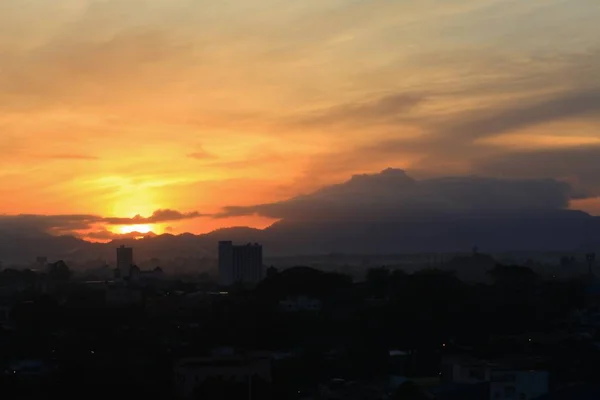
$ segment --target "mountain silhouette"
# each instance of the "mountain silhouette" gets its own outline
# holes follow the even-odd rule
[[[70,236],[54,236],[47,234],[30,235],[3,233],[0,239],[0,260],[7,262],[26,262],[34,260],[36,256],[43,255],[51,259],[82,261],[94,259],[114,260],[114,248],[123,245],[135,247],[136,259],[191,257],[215,257],[218,240],[231,240],[238,243],[255,242],[264,244],[266,256],[300,255],[340,253],[351,254],[392,254],[420,252],[468,252],[475,244],[487,252],[523,250],[532,251],[575,251],[585,244],[588,248],[600,242],[600,217],[594,217],[581,211],[563,210],[542,210],[544,211],[460,212],[409,212],[397,215],[392,219],[368,219],[317,221],[282,220],[263,230],[244,227],[224,228],[202,235],[180,234],[147,235],[141,239],[121,239],[106,243],[94,243]]]

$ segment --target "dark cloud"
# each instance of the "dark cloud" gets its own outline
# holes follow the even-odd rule
[[[0,215],[0,231],[16,232],[21,233],[38,233],[71,234],[78,231],[83,231],[91,229],[98,225],[126,225],[149,224],[176,221],[187,219],[192,219],[201,217],[204,215],[197,212],[184,213],[174,210],[165,209],[156,211],[149,217],[143,217],[138,215],[132,218],[105,217],[94,215]]]
[[[386,139],[369,144],[334,152],[312,156],[306,166],[301,176],[299,176],[293,184],[304,191],[317,189],[333,182],[338,182],[353,174],[363,171],[375,171],[384,169],[391,164],[406,169],[411,163],[420,158],[418,150],[407,139]]]
[[[430,212],[461,211],[480,211],[485,212],[519,210],[551,210],[567,208],[571,192],[569,185],[551,179],[541,180],[517,180],[471,177],[457,177],[420,180],[413,179],[401,170],[395,169],[388,169],[378,174],[357,175],[345,183],[327,187],[308,195],[299,196],[286,201],[245,207],[226,207],[219,217],[250,215],[256,214],[267,217],[296,220],[359,219],[385,219],[418,211]]]
[[[411,122],[423,127],[424,134],[417,137],[392,137],[378,144],[368,146],[386,149],[397,148],[412,151],[421,150],[428,153],[437,154],[443,151],[446,157],[453,155],[447,151],[451,148],[455,151],[460,148],[466,148],[470,150],[475,140],[496,135],[515,132],[525,128],[575,118],[600,119],[600,86],[582,89],[573,89],[566,91],[527,97],[509,103],[451,114],[444,117],[427,116],[419,120],[415,117],[411,117]],[[348,108],[348,115],[353,118],[362,120],[366,123],[388,123],[393,127],[401,128],[406,125],[406,120],[399,118],[400,114],[394,107],[386,106],[372,108],[377,111],[361,112]],[[385,104],[391,96],[381,98],[372,104]]]
[[[527,177],[534,178],[542,176],[551,176],[569,182],[576,191],[573,197],[581,198],[600,195],[600,146],[577,147],[577,148],[530,151],[521,151],[513,153],[505,154],[479,161],[476,168],[484,174],[493,176],[516,177]]]
[[[92,224],[98,222],[98,217],[91,215],[2,215],[0,218],[0,230],[20,233],[35,232],[63,231],[78,230],[82,230],[90,228]]]
[[[198,218],[204,216],[198,212],[182,213],[175,210],[165,209],[156,211],[149,217],[144,217],[137,215],[132,218],[103,218],[102,222],[113,225],[126,225],[149,224],[182,220]]]
[[[470,140],[482,137],[490,136],[517,131],[524,128],[577,117],[600,118],[600,88],[591,88],[587,89],[570,91],[515,101],[504,107],[499,107],[475,110],[455,115],[444,121],[434,130],[435,136],[442,136],[445,141]]]
[[[442,116],[420,116],[403,114],[392,107],[374,107],[378,104],[385,104],[392,96],[383,97],[380,101],[371,101],[365,109],[370,111],[362,112],[350,106],[340,106],[338,110],[348,110],[348,116],[337,110],[329,114],[323,112],[324,119],[314,118],[312,122],[325,121],[349,121],[346,117],[369,124],[386,124],[390,133],[369,143],[335,152],[324,153],[312,157],[305,172],[308,181],[320,180],[327,175],[337,177],[341,174],[362,169],[371,171],[392,164],[419,171],[429,176],[439,176],[442,171],[460,175],[474,172],[485,175],[478,167],[490,160],[501,160],[505,156],[508,164],[513,157],[518,159],[523,152],[516,153],[514,149],[489,145],[481,145],[480,140],[499,135],[518,132],[524,129],[576,118],[594,124],[600,123],[600,87],[593,87],[584,89],[572,89],[522,97],[511,102],[473,109]],[[569,169],[576,174],[585,173],[590,169],[586,164],[583,171],[577,172],[583,161],[577,159],[570,167],[562,161],[560,169],[556,167],[556,157],[548,156],[553,163],[549,170]],[[540,165],[535,174],[527,174],[526,169],[523,176],[562,178],[563,174],[537,173],[544,168]],[[420,134],[408,134],[405,128],[418,126]],[[542,152],[535,152],[534,157],[539,158]],[[444,94],[430,94],[431,98]]]

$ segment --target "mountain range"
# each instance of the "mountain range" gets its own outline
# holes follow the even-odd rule
[[[484,213],[480,212],[446,213],[408,213],[390,220],[356,221],[280,221],[263,230],[241,227],[220,229],[206,234],[156,235],[150,234],[140,239],[115,240],[109,243],[93,243],[71,236],[53,236],[48,234],[18,235],[5,232],[0,237],[0,260],[7,262],[29,262],[42,255],[52,259],[61,259],[81,262],[87,260],[99,259],[114,261],[116,247],[123,245],[134,247],[137,260],[154,258],[169,259],[180,257],[215,257],[218,241],[229,240],[242,244],[252,242],[263,243],[266,256],[282,256],[337,253],[354,254],[392,254],[426,252],[467,252],[475,246],[485,252],[518,251],[573,251],[590,249],[600,242],[600,218],[591,216],[581,211],[562,210],[553,211]]]
[[[345,182],[324,187],[314,192],[275,202],[245,206],[225,206],[220,213],[208,216],[197,212],[184,214],[173,211],[155,213],[155,216],[213,218],[257,215],[279,220],[264,230],[241,227],[221,229],[205,234],[157,235],[148,233],[139,240],[120,238],[109,243],[92,243],[74,236],[53,236],[45,232],[62,216],[33,216],[14,219],[0,217],[0,260],[7,262],[25,262],[41,255],[54,259],[79,261],[92,260],[114,260],[116,246],[125,245],[135,247],[136,260],[216,257],[217,241],[230,240],[236,243],[257,242],[263,244],[266,257],[340,253],[351,254],[384,254],[451,252],[467,252],[476,246],[484,252],[529,251],[562,251],[567,252],[600,248],[600,218],[569,208],[574,198],[593,197],[596,193],[585,193],[564,182],[552,179],[504,179],[472,176],[414,179],[400,169],[389,168],[378,173],[355,175]],[[76,225],[82,216],[71,216]]]

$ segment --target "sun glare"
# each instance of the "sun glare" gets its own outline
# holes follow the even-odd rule
[[[152,227],[151,225],[147,225],[143,224],[145,225],[130,225],[124,226],[120,228],[120,233],[123,234],[128,234],[133,232],[137,232],[145,234],[150,232],[152,231]]]

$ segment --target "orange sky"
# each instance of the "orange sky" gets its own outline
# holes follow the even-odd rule
[[[351,174],[401,167],[418,176],[468,174],[519,177],[521,172],[498,167],[480,168],[480,157],[509,157],[522,152],[555,154],[559,163],[562,152],[600,147],[599,110],[588,105],[600,102],[591,91],[598,84],[600,51],[597,22],[600,18],[600,4],[595,0],[394,0],[305,0],[301,1],[255,0],[225,2],[198,0],[1,0],[0,5],[0,171],[0,214],[87,214],[122,217],[149,216],[158,208],[211,214],[228,205],[248,205],[284,199],[347,179]],[[253,216],[227,219],[198,218],[156,224],[152,230],[197,233],[232,225],[267,226],[272,220]],[[549,177],[587,184],[590,178],[588,166],[545,170],[543,163],[523,171],[522,176]],[[574,202],[574,207],[600,213],[599,201],[590,198]],[[486,125],[477,124],[483,114]]]

